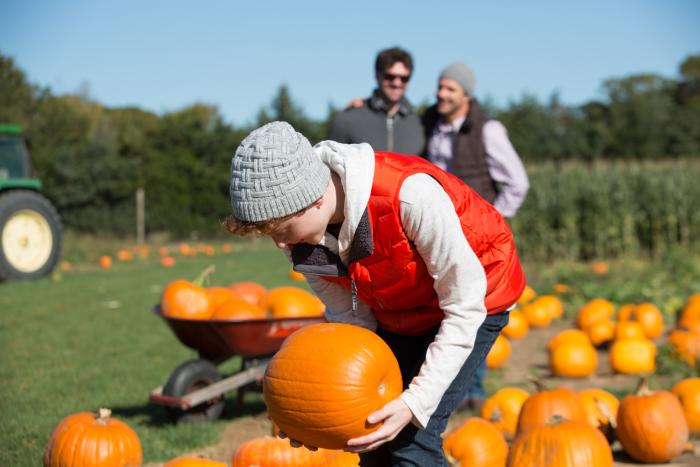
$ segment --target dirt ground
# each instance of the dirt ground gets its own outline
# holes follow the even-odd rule
[[[572,326],[565,322],[559,322],[545,329],[532,329],[525,338],[512,342],[512,354],[506,367],[489,376],[499,387],[513,385],[529,387],[531,392],[534,387],[526,382],[533,377],[538,377],[549,387],[564,386],[577,390],[589,387],[600,387],[628,392],[635,387],[637,378],[612,373],[608,363],[607,353],[599,351],[598,371],[595,376],[583,379],[563,379],[551,377],[548,370],[545,348],[550,338],[560,331]],[[253,416],[246,416],[233,420],[223,432],[219,443],[188,454],[229,463],[236,448],[245,441],[257,437],[271,434],[271,424],[264,412]],[[660,464],[666,467],[682,467],[691,466],[700,467],[700,440],[692,439],[694,451],[685,453],[674,459],[672,463]],[[617,441],[613,446],[616,467],[640,465],[627,457]],[[448,425],[447,432],[457,426],[471,414],[454,414]],[[153,463],[145,467],[159,467],[163,464]],[[652,464],[644,464],[653,467]]]

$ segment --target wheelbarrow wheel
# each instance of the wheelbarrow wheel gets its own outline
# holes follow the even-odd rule
[[[180,364],[171,374],[163,389],[163,394],[168,396],[181,397],[221,380],[221,375],[215,365],[205,359],[195,359]],[[222,395],[186,410],[175,407],[166,407],[166,413],[171,420],[177,422],[214,420],[220,417],[224,408],[224,397]]]

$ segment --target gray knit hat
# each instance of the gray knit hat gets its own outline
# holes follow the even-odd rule
[[[313,151],[310,142],[286,122],[271,122],[253,131],[243,140],[232,159],[230,186],[231,203],[234,217],[240,220],[250,222],[265,221],[296,213],[309,206],[321,197],[325,193],[330,177],[330,170]]]
[[[439,79],[447,78],[457,81],[469,96],[473,96],[474,90],[475,90],[476,80],[474,72],[466,64],[459,62],[454,62],[442,70]]]

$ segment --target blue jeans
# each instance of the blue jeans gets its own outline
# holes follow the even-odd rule
[[[486,369],[486,365],[485,361],[483,361],[477,368],[467,386],[467,389],[465,393],[464,399],[477,399],[483,401],[485,398],[485,393],[483,383],[485,377]]]
[[[425,429],[421,429],[411,423],[404,428],[395,439],[370,452],[360,454],[360,467],[406,467],[410,466],[421,467],[446,467],[447,463],[443,453],[441,433],[445,430],[449,417],[464,396],[468,384],[477,368],[483,361],[501,330],[508,323],[509,311],[487,316],[477,333],[474,349],[457,375],[444,394],[436,410],[431,417]],[[405,389],[417,374],[424,361],[427,349],[438,331],[438,326],[427,334],[420,336],[403,336],[381,330],[377,332],[391,348],[399,363]]]

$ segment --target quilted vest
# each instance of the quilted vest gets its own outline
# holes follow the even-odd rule
[[[375,169],[372,189],[367,208],[370,229],[366,235],[371,235],[371,253],[348,264],[347,275],[341,277],[321,276],[325,280],[338,283],[349,289],[371,307],[380,328],[403,335],[419,335],[438,324],[444,317],[426,265],[404,232],[401,222],[399,207],[399,192],[405,178],[415,173],[428,173],[440,183],[452,200],[460,220],[465,237],[484,268],[487,282],[485,305],[489,314],[500,313],[516,302],[525,286],[525,275],[521,268],[510,229],[502,216],[491,206],[460,180],[421,158],[384,152],[375,152]]]

